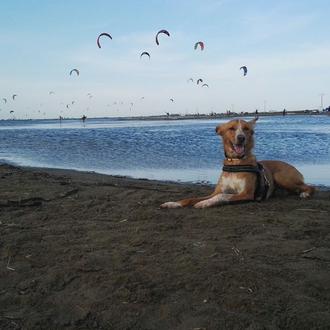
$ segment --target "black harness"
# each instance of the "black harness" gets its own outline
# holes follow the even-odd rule
[[[264,200],[266,198],[270,185],[269,181],[266,175],[265,170],[262,164],[257,162],[257,166],[249,165],[224,165],[222,170],[225,172],[237,173],[241,172],[250,173],[255,173],[257,177],[254,199],[258,201]]]

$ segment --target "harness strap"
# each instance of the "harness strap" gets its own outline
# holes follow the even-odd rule
[[[257,167],[259,166],[247,165],[224,165],[222,169],[223,171],[228,172],[244,172],[255,173],[259,173],[260,171],[261,170]]]
[[[222,170],[225,172],[230,172],[237,173],[242,172],[249,173],[253,173],[257,175],[255,194],[254,199],[258,201],[260,201],[266,198],[268,190],[270,186],[270,184],[266,176],[265,170],[264,169],[261,163],[257,163],[257,166],[249,165],[224,165]]]
[[[270,187],[270,184],[265,172],[263,165],[261,163],[257,163],[258,169],[259,167],[259,172],[257,176],[257,183],[255,195],[255,199],[258,201],[260,201],[266,199],[268,191]]]

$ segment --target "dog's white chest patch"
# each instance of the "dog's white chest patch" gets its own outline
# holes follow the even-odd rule
[[[246,185],[246,183],[245,179],[239,177],[234,173],[229,173],[231,174],[221,176],[220,182],[222,189],[223,193],[231,193],[238,194],[242,193],[245,189]]]

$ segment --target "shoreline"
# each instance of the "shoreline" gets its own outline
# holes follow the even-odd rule
[[[60,173],[65,174],[74,175],[74,173],[99,176],[102,177],[102,176],[119,179],[134,181],[140,182],[141,181],[152,183],[161,184],[178,185],[201,186],[210,187],[212,190],[217,184],[207,181],[193,181],[173,180],[169,180],[153,179],[141,177],[136,177],[128,175],[112,174],[100,172],[92,170],[84,170],[64,168],[41,167],[29,166],[18,166],[14,164],[13,166],[28,170],[35,171],[45,171],[49,173],[60,174]],[[322,184],[316,184],[308,183],[315,187],[319,191],[330,191],[330,185]],[[219,168],[219,176],[221,171],[221,168]]]
[[[330,328],[330,293],[329,286],[330,266],[330,191],[320,191],[311,199],[301,200],[296,196],[276,196],[266,201],[229,205],[204,210],[190,209],[163,210],[158,206],[165,201],[209,194],[212,189],[209,185],[186,184],[127,178],[70,170],[17,167],[9,165],[0,165],[0,293],[0,328],[53,329],[57,328],[76,329],[96,328],[101,329],[155,329],[159,330],[203,328],[207,329],[286,328]]]
[[[113,117],[88,117],[87,120],[98,120],[103,119],[119,121],[132,121],[136,120],[143,121],[150,121],[173,120],[197,120],[228,119],[250,117],[256,117],[256,112],[246,112],[236,113],[234,112],[230,114],[223,113],[205,114],[189,114],[185,115],[179,114],[159,115],[135,116]],[[324,111],[322,112],[316,109],[311,110],[297,110],[287,111],[285,116],[301,116],[305,115],[318,116],[330,116],[330,111]],[[25,119],[19,119],[12,118],[8,119],[0,119],[0,121],[29,121],[38,120],[42,121],[53,120],[59,120],[59,118],[47,118]],[[257,115],[259,117],[263,117],[278,116],[283,117],[282,111],[275,111],[271,112],[259,112]],[[71,120],[81,120],[81,117],[62,117],[62,121]]]
[[[205,186],[213,188],[216,184],[209,181],[203,180],[180,180],[156,179],[144,177],[136,177],[132,175],[113,174],[95,170],[89,170],[69,168],[65,168],[44,166],[28,166],[16,164],[15,162],[10,162],[4,161],[2,163],[0,159],[0,165],[11,166],[15,167],[36,172],[41,171],[57,174],[63,174],[74,175],[74,173],[82,174],[86,174],[98,176],[103,176],[113,178],[124,179],[128,180],[147,181],[151,183],[168,184],[178,185]],[[324,184],[316,184],[308,182],[306,183],[313,185],[317,190],[322,191],[330,191],[330,185]],[[221,168],[215,171],[218,171],[220,176]],[[300,166],[306,166],[305,164]]]

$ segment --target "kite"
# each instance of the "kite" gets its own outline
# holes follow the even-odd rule
[[[143,55],[147,55],[149,58],[150,61],[150,54],[147,52],[142,52],[140,56],[141,59]]]
[[[112,39],[112,36],[108,33],[104,33],[106,32],[102,33],[98,36],[97,41],[97,45],[100,49],[101,48],[100,39],[102,36],[105,36],[111,39]]]
[[[246,76],[248,71],[247,67],[245,66],[244,66],[240,67],[240,70],[242,70],[243,68],[244,74],[242,75]]]
[[[156,39],[156,44],[159,45],[159,41],[158,38],[159,34],[165,34],[169,37],[170,37],[170,33],[166,30],[160,30],[156,35],[155,41]]]
[[[70,72],[70,77],[74,71],[77,75],[78,77],[80,74],[80,73],[78,69],[72,69]]]
[[[202,52],[203,51],[205,46],[204,43],[205,42],[200,41],[198,42],[196,42],[194,46],[195,51],[199,45]]]

